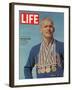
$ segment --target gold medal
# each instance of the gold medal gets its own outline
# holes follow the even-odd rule
[[[45,73],[45,67],[41,67],[39,68],[38,69],[38,73],[40,74],[41,73]]]
[[[49,73],[51,71],[50,66],[47,66],[45,71],[47,72],[45,73]]]
[[[42,67],[41,69],[41,73],[45,73],[45,67]]]
[[[38,70],[38,74],[42,73],[41,72],[39,67]]]
[[[56,70],[56,66],[52,66],[51,68],[52,72],[55,72]]]

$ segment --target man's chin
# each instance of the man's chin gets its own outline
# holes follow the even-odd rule
[[[48,38],[52,38],[52,36],[48,35],[44,37]]]

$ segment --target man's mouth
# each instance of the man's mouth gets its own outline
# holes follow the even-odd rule
[[[51,32],[46,32],[47,34],[51,34]]]

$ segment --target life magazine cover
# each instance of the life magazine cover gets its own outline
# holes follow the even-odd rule
[[[32,11],[19,11],[19,40],[19,56],[20,60],[19,58],[20,63],[19,70],[19,78],[21,79],[25,79],[25,77],[29,79],[29,78],[46,77],[44,78],[51,77],[56,77],[54,76],[58,77],[63,76],[64,62],[64,13],[52,12],[48,12]],[[54,47],[55,51],[55,52],[47,50],[48,51],[46,51],[42,53],[42,51],[40,51],[42,44],[40,43],[43,43],[45,37],[45,39],[49,40],[49,41],[51,44],[51,40],[52,42],[52,43],[50,47],[47,46],[46,48],[52,49],[54,42],[55,44],[55,48]],[[40,56],[42,60],[43,61],[39,61],[40,62],[44,61],[40,67],[37,66],[38,63],[39,58],[39,53],[41,52],[43,57]],[[41,32],[41,29],[43,29],[43,27],[45,28],[48,30],[43,30],[46,31],[46,36],[44,36],[43,31]],[[51,52],[54,54],[58,53],[57,54],[59,55],[49,55],[50,53]],[[43,68],[42,72],[40,72],[39,68],[41,68],[41,67]],[[49,29],[54,28],[54,31],[53,32]],[[42,21],[43,24],[42,25],[44,25],[42,28],[41,24]],[[45,67],[47,71],[43,71],[44,69]],[[57,70],[55,69],[59,68],[58,71],[58,72],[56,72]],[[52,68],[56,70],[52,71]],[[50,22],[52,24],[47,24]],[[53,26],[50,25],[54,24],[53,25]],[[51,36],[48,35],[51,34]],[[56,53],[56,49],[57,49],[57,51]],[[35,55],[35,56],[33,55],[34,53]],[[46,58],[45,59],[45,60],[42,59]],[[50,73],[49,74],[49,75],[46,74]],[[59,49],[60,47],[60,50],[58,50]],[[30,51],[33,50],[32,52]],[[53,57],[53,62],[52,60]],[[61,68],[62,70],[59,69]],[[43,74],[42,76],[40,75]],[[48,39],[52,39],[50,40]],[[51,63],[50,61],[51,59]],[[46,66],[45,64],[46,62]],[[57,67],[56,65],[57,63]],[[48,26],[49,25],[51,26]],[[53,39],[53,42],[52,40]],[[58,65],[59,64],[61,65]]]
[[[9,84],[11,87],[18,86],[35,86],[40,85],[65,84],[69,84],[70,82],[70,6],[51,5],[38,4],[34,4],[16,3],[10,3],[10,61],[9,68],[10,66],[9,80]]]

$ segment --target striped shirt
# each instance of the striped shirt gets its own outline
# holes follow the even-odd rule
[[[60,57],[58,53],[56,53],[56,46],[54,38],[49,44],[48,47],[44,41],[42,41],[40,48],[40,50],[38,58],[38,62],[37,66],[39,69],[40,70],[41,68],[42,71],[40,72],[46,72],[46,69],[48,71],[49,70],[50,72],[49,68],[50,70],[50,67],[57,66],[55,65],[61,66],[60,59]]]

